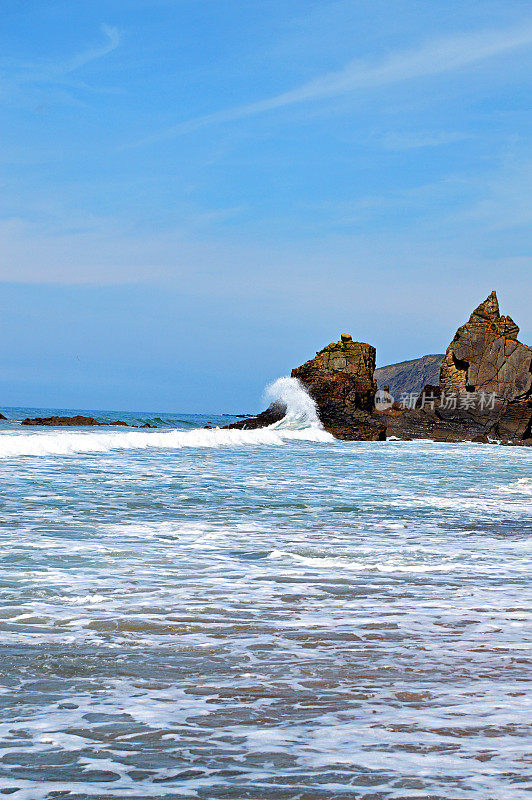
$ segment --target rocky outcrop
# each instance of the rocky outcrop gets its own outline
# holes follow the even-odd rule
[[[375,372],[375,348],[366,343],[356,342],[347,334],[316,353],[315,357],[292,371],[291,375],[302,383],[316,403],[318,415],[325,429],[339,439],[358,440],[380,440],[392,435],[402,439],[426,438],[448,442],[471,441],[479,443],[498,440],[508,444],[532,444],[532,349],[517,341],[518,327],[511,318],[500,315],[496,294],[492,294],[475,309],[467,323],[459,328],[444,356],[432,355],[390,366]],[[287,409],[277,402],[260,415],[232,424],[233,428],[257,428],[272,424],[283,418]],[[375,405],[378,374],[383,389]],[[402,394],[409,394],[411,402],[400,404]],[[436,374],[441,361],[438,384]]]
[[[338,439],[351,440],[381,440],[386,438],[386,429],[382,422],[373,418],[372,414],[377,386],[373,378],[376,350],[371,345],[353,341],[349,334],[342,334],[339,341],[331,344],[316,353],[315,357],[292,371],[291,377],[298,379],[315,401],[319,418],[324,428]],[[227,428],[250,429],[268,426],[283,419],[287,407],[277,401],[261,414],[230,424]]]
[[[532,349],[516,340],[519,328],[509,316],[501,316],[495,291],[472,312],[468,322],[459,328],[447,350],[441,366],[440,385],[445,392],[484,392],[493,393],[508,401],[523,400],[530,396],[532,384]]]
[[[284,404],[276,402],[271,404],[265,411],[255,416],[251,416],[226,426],[223,426],[227,429],[234,429],[249,430],[267,427],[281,420],[285,417],[287,408]]]
[[[394,407],[383,411],[381,415],[386,421],[388,434],[404,438],[431,438],[450,441],[460,440],[483,441],[487,438],[508,443],[523,444],[532,442],[532,349],[516,340],[519,328],[510,317],[500,315],[496,293],[492,292],[487,299],[474,310],[466,324],[460,327],[448,348],[441,367],[439,386],[425,386],[414,408]]]
[[[380,390],[387,385],[390,393],[394,398],[399,399],[403,393],[420,392],[426,384],[438,384],[441,364],[444,354],[431,354],[414,359],[381,367],[375,370],[374,377]]]
[[[21,425],[38,426],[129,426],[126,422],[119,420],[107,423],[99,421],[91,417],[77,415],[72,417],[60,416],[53,416],[45,418],[27,418],[21,421]]]
[[[7,422],[7,417],[6,417],[2,414],[0,412],[0,420],[6,420]]]
[[[342,334],[340,341],[331,344],[319,351],[313,359],[292,370],[291,376],[298,379],[305,387],[316,403],[319,417],[325,429],[339,439],[362,440],[380,440],[386,437],[385,426],[372,417],[377,386],[373,377],[376,352],[374,347],[366,343],[354,342],[349,334]]]

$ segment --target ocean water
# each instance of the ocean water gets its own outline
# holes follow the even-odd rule
[[[260,431],[203,430],[203,424],[225,424],[229,418],[111,413],[106,418],[159,423],[159,430],[23,428],[15,420],[54,411],[3,409],[11,421],[0,425],[0,530],[2,554],[0,622],[0,795],[23,800],[103,798],[299,799],[303,800],[407,798],[473,800],[516,800],[530,796],[532,781],[531,625],[532,449],[428,442],[337,442],[320,429],[312,408],[290,381],[280,387],[291,408],[288,421]]]

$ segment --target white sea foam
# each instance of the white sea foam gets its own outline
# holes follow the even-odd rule
[[[517,480],[517,481],[498,487],[498,491],[501,493],[518,494],[532,495],[532,478],[526,477]]]
[[[268,386],[265,391],[265,400],[269,402],[279,402],[286,405],[287,411],[284,418],[270,427],[276,430],[303,430],[308,428],[318,430],[324,430],[319,419],[315,402],[298,379],[284,376],[278,379]]]
[[[254,431],[224,430],[219,427],[208,430],[200,429],[189,431],[166,431],[159,433],[143,433],[139,432],[123,433],[75,433],[64,431],[51,433],[7,434],[0,434],[0,458],[8,458],[14,456],[39,456],[70,455],[76,453],[105,453],[114,450],[141,450],[147,448],[157,448],[180,449],[184,447],[240,447],[262,445],[283,445],[290,441],[298,440],[316,442],[329,441],[332,437],[323,430],[310,428],[299,430],[263,428]]]
[[[189,431],[140,432],[86,433],[66,431],[50,433],[16,434],[0,434],[0,459],[16,456],[39,456],[68,455],[78,453],[107,452],[114,450],[130,450],[150,448],[168,449],[238,447],[263,445],[278,446],[294,440],[312,441],[317,442],[330,440],[332,437],[324,431],[317,428],[311,428],[296,430],[267,428],[255,430],[226,430],[216,429],[197,429]]]
[[[368,562],[337,557],[304,556],[293,552],[278,550],[274,550],[268,555],[268,559],[290,559],[297,564],[313,568],[320,568],[371,571],[390,573],[425,573],[453,571],[464,565],[453,563],[443,563],[419,564]]]

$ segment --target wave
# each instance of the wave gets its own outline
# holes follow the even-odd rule
[[[517,481],[498,487],[498,493],[519,494],[532,495],[532,478],[525,477],[517,480]]]
[[[111,433],[71,432],[20,434],[0,434],[0,458],[7,458],[15,456],[34,456],[61,455],[155,448],[164,449],[233,447],[266,445],[279,446],[295,440],[316,442],[329,441],[333,438],[323,430],[309,428],[300,430],[274,430],[270,428],[244,431],[214,428],[185,431],[178,430],[161,432],[115,432]]]
[[[294,552],[279,550],[272,550],[268,556],[269,559],[289,559],[296,564],[312,568],[341,569],[359,571],[367,571],[389,573],[431,573],[456,571],[461,565],[453,563],[409,564],[404,564],[373,562],[365,562],[339,557],[304,556]]]
[[[334,438],[324,430],[318,418],[315,404],[297,379],[283,377],[268,386],[265,393],[269,400],[286,404],[287,412],[285,419],[269,427],[253,430],[223,429],[222,428],[161,431],[127,431],[103,432],[65,430],[49,432],[43,431],[31,433],[7,432],[0,435],[0,458],[19,456],[49,456],[155,448],[164,449],[233,447],[266,445],[273,446],[283,445],[291,441],[302,441],[319,442],[330,441]]]
[[[298,379],[284,376],[278,379],[268,386],[264,393],[265,402],[276,403],[286,406],[286,414],[284,418],[269,428],[277,430],[302,430],[308,428],[323,431],[323,427],[319,418],[316,403]]]

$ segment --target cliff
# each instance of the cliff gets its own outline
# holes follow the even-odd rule
[[[438,384],[441,364],[444,354],[431,354],[415,359],[405,361],[381,367],[375,370],[374,375],[378,388],[383,389],[388,385],[390,394],[397,399],[404,393],[420,392],[426,384]]]

